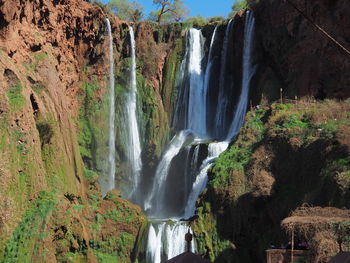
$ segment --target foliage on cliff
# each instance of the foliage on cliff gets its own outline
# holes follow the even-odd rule
[[[350,101],[337,101],[327,100],[322,102],[304,101],[299,101],[294,104],[274,104],[269,107],[248,112],[246,122],[238,137],[228,150],[217,159],[211,171],[207,190],[202,195],[197,208],[198,220],[195,224],[195,231],[199,237],[199,252],[205,254],[212,260],[216,262],[230,262],[229,258],[236,257],[239,262],[261,261],[264,257],[264,250],[268,248],[271,243],[278,244],[289,241],[280,228],[280,221],[288,216],[289,212],[305,202],[311,205],[343,207],[350,207],[349,199],[350,193],[350,141],[348,135],[350,131]]]

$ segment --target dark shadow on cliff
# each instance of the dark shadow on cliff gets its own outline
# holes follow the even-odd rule
[[[349,195],[349,188],[346,193],[342,192],[334,178],[330,177],[323,177],[321,172],[326,166],[327,162],[348,156],[347,149],[333,140],[319,139],[304,147],[298,147],[292,144],[284,137],[275,137],[263,143],[272,157],[269,168],[275,180],[270,195],[263,195],[255,190],[240,196],[236,201],[232,201],[226,189],[221,192],[216,189],[209,188],[206,195],[212,204],[218,225],[217,230],[221,238],[231,240],[238,248],[234,251],[238,259],[233,262],[263,262],[265,258],[265,250],[272,244],[279,246],[288,242],[288,238],[280,227],[281,220],[289,215],[292,210],[306,202],[312,205],[341,207],[350,206]],[[233,255],[231,250],[224,250],[215,262],[228,262],[225,255]],[[249,170],[252,164],[250,162],[245,170]],[[234,191],[233,187],[230,191]]]

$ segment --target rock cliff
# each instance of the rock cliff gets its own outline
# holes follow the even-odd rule
[[[312,96],[318,99],[331,98],[346,98],[350,96],[349,85],[349,71],[350,65],[349,54],[342,49],[333,41],[328,38],[316,25],[321,28],[350,51],[350,30],[348,26],[350,9],[347,0],[304,1],[300,0],[280,1],[253,1],[252,7],[256,17],[256,59],[259,66],[258,72],[252,85],[257,87],[252,99],[257,103],[263,97],[269,100],[279,99],[281,87],[283,91],[283,96],[292,99],[304,96]]]

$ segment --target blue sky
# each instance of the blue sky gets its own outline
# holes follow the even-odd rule
[[[201,15],[205,17],[218,16],[220,15],[226,17],[231,10],[232,3],[236,0],[183,0],[184,4],[190,9],[190,16]],[[144,13],[148,16],[149,12],[156,9],[154,5],[152,0],[138,0],[139,3],[145,8]],[[109,1],[107,0],[102,0],[103,4]]]

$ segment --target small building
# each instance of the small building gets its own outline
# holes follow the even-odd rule
[[[276,255],[278,251],[272,252],[268,249],[267,253],[271,260],[267,263],[278,263],[293,262],[294,260],[304,258],[308,262],[328,262],[331,258],[333,256],[339,252],[343,252],[343,249],[350,246],[348,238],[350,235],[350,209],[341,209],[333,207],[318,207],[302,206],[293,211],[290,216],[281,221],[281,225],[283,229],[285,229],[290,236],[291,244],[291,249],[285,252],[283,251],[279,251],[282,256],[287,252],[291,255],[285,257],[285,261],[275,261]],[[298,237],[308,241],[310,245],[310,250],[302,253],[295,249],[295,237]],[[338,257],[344,257],[343,253]],[[340,261],[344,263],[345,261]]]

